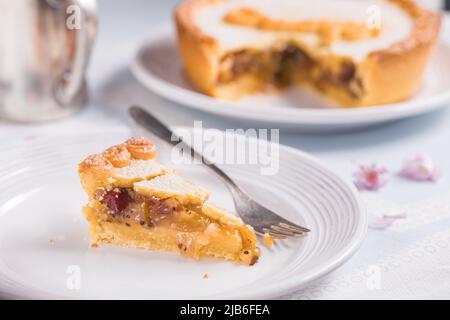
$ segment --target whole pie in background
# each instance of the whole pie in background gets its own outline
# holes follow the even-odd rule
[[[232,100],[260,92],[277,92],[281,89],[295,85],[311,88],[320,95],[333,100],[340,106],[349,107],[376,105],[397,102],[411,97],[419,90],[431,51],[436,42],[440,27],[440,15],[421,7],[412,0],[307,0],[186,0],[176,8],[175,17],[179,46],[185,71],[194,86],[203,93],[222,99]]]
[[[109,148],[102,153],[91,155],[79,164],[79,174],[82,185],[90,200],[83,210],[90,225],[91,240],[93,246],[103,243],[108,243],[135,248],[175,252],[194,259],[205,257],[213,257],[253,265],[258,259],[260,254],[255,233],[251,227],[243,223],[241,219],[216,206],[206,203],[209,193],[187,181],[170,169],[166,168],[156,161],[156,149],[150,142],[142,138],[133,138],[123,143]]]

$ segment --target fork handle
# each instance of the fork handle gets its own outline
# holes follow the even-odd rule
[[[232,193],[238,193],[242,194],[243,192],[233,180],[223,171],[213,163],[206,161],[204,156],[182,140],[182,138],[177,135],[158,119],[142,108],[137,106],[131,106],[129,109],[129,113],[135,122],[148,131],[150,131],[164,141],[175,146],[179,146],[181,145],[189,151],[192,158],[199,160],[212,172],[223,180]]]

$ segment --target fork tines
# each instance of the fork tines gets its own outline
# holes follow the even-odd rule
[[[270,230],[269,228],[264,228],[263,231],[273,237],[277,239],[284,239],[288,237],[290,237],[301,236],[308,232],[310,232],[310,230],[306,228],[285,223],[279,223],[278,225],[274,225],[270,226]]]

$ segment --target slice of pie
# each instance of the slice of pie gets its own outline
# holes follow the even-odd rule
[[[276,92],[280,89],[299,84],[346,107],[375,105],[396,102],[410,97],[418,91],[431,50],[436,41],[440,25],[440,15],[424,9],[411,0],[240,0],[187,0],[177,7],[175,15],[179,46],[185,71],[196,88],[205,94],[224,99],[236,99],[243,96],[263,91]]]
[[[92,245],[96,246],[101,243],[109,243],[136,248],[155,250],[179,252],[184,256],[199,259],[203,257],[214,257],[252,265],[257,261],[260,254],[255,233],[251,227],[243,223],[242,220],[215,206],[206,203],[209,193],[185,180],[173,171],[157,163],[154,145],[142,138],[132,138],[124,143],[112,147],[101,153],[89,156],[79,164],[79,174],[82,185],[89,198],[89,203],[82,209],[90,225]]]

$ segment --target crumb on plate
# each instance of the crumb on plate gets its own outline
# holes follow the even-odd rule
[[[269,247],[273,246],[274,242],[274,240],[272,236],[267,233],[265,233],[263,237],[263,241],[265,246],[268,247]]]

